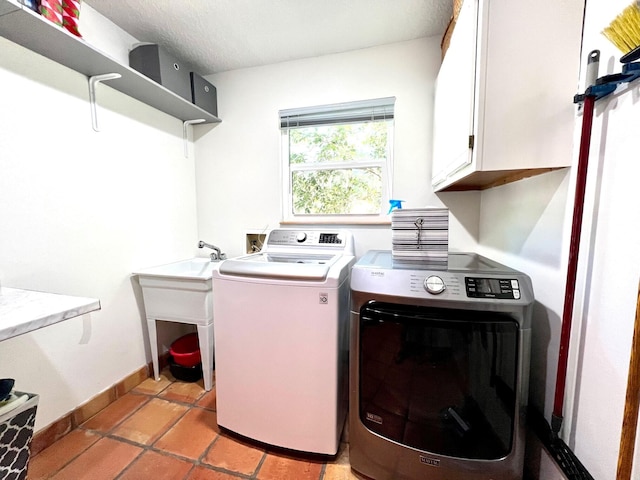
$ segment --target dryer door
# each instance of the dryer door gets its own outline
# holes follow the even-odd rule
[[[370,430],[391,440],[420,450],[459,458],[492,460],[505,457],[511,452],[517,411],[518,323],[507,315],[498,313],[419,307],[371,302],[360,309],[359,359],[360,365],[359,394],[359,413],[361,422]]]

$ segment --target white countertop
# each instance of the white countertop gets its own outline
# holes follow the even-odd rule
[[[20,335],[46,326],[100,309],[100,301],[96,299],[63,295],[4,287],[0,287],[0,341]]]

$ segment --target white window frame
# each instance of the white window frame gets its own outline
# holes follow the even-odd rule
[[[377,99],[283,110],[279,111],[281,128],[282,214],[283,223],[320,223],[343,224],[378,223],[389,223],[387,212],[392,194],[394,127],[394,112],[395,96]],[[289,129],[304,126],[357,123],[353,119],[353,111],[359,116],[363,110],[370,110],[373,119],[388,122],[388,149],[386,161],[344,162],[325,163],[312,165],[290,164],[289,137]],[[345,169],[356,169],[369,167],[380,167],[382,174],[382,196],[379,212],[370,214],[293,214],[292,184],[293,172]]]

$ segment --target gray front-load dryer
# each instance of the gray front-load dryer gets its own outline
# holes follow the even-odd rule
[[[523,473],[526,411],[529,369],[531,316],[534,298],[529,276],[476,254],[449,253],[447,268],[434,269],[427,264],[394,264],[390,251],[370,251],[354,266],[351,277],[350,436],[350,461],[353,469],[376,480],[521,480]]]

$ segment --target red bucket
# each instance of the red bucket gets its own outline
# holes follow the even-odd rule
[[[172,343],[169,352],[172,356],[175,362],[179,365],[187,367],[192,367],[201,362],[201,354],[199,346],[197,333],[192,333],[181,337]]]

